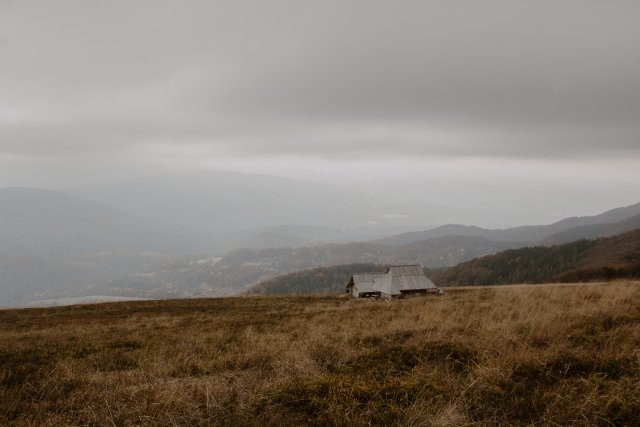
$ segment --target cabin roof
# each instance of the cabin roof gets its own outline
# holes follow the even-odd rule
[[[349,286],[357,286],[357,288],[360,293],[365,292],[374,292],[373,287],[376,279],[385,275],[387,273],[381,272],[371,272],[367,273],[359,273],[353,274],[350,283],[349,281]]]
[[[404,291],[428,289],[438,289],[433,283],[425,274],[421,265],[403,265],[399,266],[390,266],[386,274],[376,279],[374,283],[373,290],[389,295],[399,295]]]
[[[387,273],[391,273],[394,276],[425,276],[423,267],[420,265],[395,265],[391,266],[387,269]]]

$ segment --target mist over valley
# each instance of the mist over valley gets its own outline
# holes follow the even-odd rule
[[[0,189],[0,292],[3,306],[41,305],[99,296],[146,298],[216,297],[240,294],[268,279],[291,272],[350,263],[401,264],[420,264],[430,269],[440,269],[504,250],[535,245],[561,244],[585,238],[609,237],[639,227],[640,204],[614,209],[598,215],[568,218],[552,224],[499,229],[452,224],[433,226],[443,219],[436,214],[420,216],[394,211],[394,204],[352,191],[344,191],[329,185],[272,176],[213,171],[195,174],[154,176],[92,187],[71,189],[67,192],[17,187]]]

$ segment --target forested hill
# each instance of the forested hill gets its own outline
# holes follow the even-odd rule
[[[375,272],[384,272],[388,266],[379,264],[363,263],[357,263],[355,264],[347,264],[328,267],[323,267],[287,274],[270,279],[255,286],[247,292],[252,295],[306,294],[313,293],[331,292],[335,293],[344,292],[346,284],[354,273]]]
[[[575,282],[633,277],[640,277],[640,229],[613,237],[594,240],[582,240],[566,244],[549,247],[532,247],[508,250],[496,254],[475,259],[452,267],[432,271],[424,270],[438,286],[483,285],[495,285],[525,283],[560,282]],[[368,263],[354,263],[348,264],[317,268],[282,275],[265,281],[251,288],[247,293],[253,295],[303,294],[310,293],[331,292],[340,293],[352,274],[373,271],[384,271],[387,265]]]
[[[640,277],[640,229],[613,237],[591,240],[582,240],[571,243],[549,247],[533,247],[503,251],[497,254],[478,258],[438,272],[432,279],[440,286],[475,285],[494,285],[518,283],[564,282],[599,280],[607,280],[626,277]]]

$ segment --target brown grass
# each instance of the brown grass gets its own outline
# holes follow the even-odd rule
[[[358,301],[336,296],[235,298],[118,303],[60,308],[0,311],[0,425],[409,425],[414,426],[479,424],[484,425],[637,425],[640,415],[640,301],[639,282],[602,284],[488,288],[450,290],[446,296],[388,302]]]

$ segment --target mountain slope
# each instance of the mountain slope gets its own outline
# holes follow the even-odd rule
[[[604,237],[609,237],[621,234],[636,229],[640,228],[640,215],[637,215],[619,222],[590,225],[572,228],[563,232],[554,234],[544,239],[543,244],[548,245],[559,244],[584,239],[592,239]]]
[[[0,189],[0,250],[22,251],[41,254],[76,254],[90,251],[114,249],[159,250],[171,250],[179,253],[193,247],[190,235],[182,237],[180,231],[172,231],[155,226],[147,220],[126,214],[106,206],[57,191],[15,187]]]
[[[598,215],[567,218],[549,225],[527,226],[491,230],[473,226],[451,224],[424,231],[405,233],[374,241],[379,244],[400,245],[412,242],[452,235],[480,237],[490,240],[498,241],[525,242],[543,242],[552,236],[556,236],[548,241],[552,243],[563,243],[575,240],[575,235],[580,235],[580,230],[573,233],[568,230],[596,225],[601,226],[625,221],[640,214],[640,203],[610,210]],[[634,227],[630,223],[626,229],[623,225],[615,230],[619,232],[631,231]],[[596,233],[586,233],[584,237],[601,237]],[[563,241],[562,235],[566,231],[566,236]]]
[[[422,231],[409,232],[376,240],[374,242],[379,244],[390,245],[403,245],[418,241],[422,241],[437,238],[451,236],[463,236],[472,237],[491,238],[495,235],[494,230],[485,229],[480,227],[457,224],[447,224],[433,229]]]
[[[236,236],[237,232],[249,229],[259,229],[293,224],[301,226],[380,229],[386,226],[416,225],[415,219],[406,220],[403,216],[390,218],[385,213],[385,202],[358,193],[345,190],[330,185],[284,178],[268,175],[257,175],[232,172],[210,171],[181,175],[152,176],[112,184],[75,189],[74,193],[84,198],[106,204],[122,211],[149,218],[153,218],[164,224],[183,226],[209,239],[211,249],[219,253],[234,248],[241,247],[251,240],[251,236]],[[276,246],[283,246],[275,239],[278,235],[273,234],[265,238]],[[259,235],[257,246],[264,246]],[[291,241],[291,236],[285,236],[285,241]],[[378,233],[367,238],[372,238],[382,235]],[[421,219],[421,227],[426,223]]]
[[[635,277],[640,275],[640,230],[635,230],[618,236],[593,240],[582,240],[571,243],[549,247],[531,247],[506,251],[473,260],[439,272],[433,279],[437,284],[443,286],[468,285],[493,285],[515,283],[532,283],[554,281],[577,281],[607,279],[622,277]]]
[[[386,245],[364,242],[345,244],[333,244],[312,247],[269,249],[259,251],[251,250],[234,251],[227,254],[217,268],[217,274],[221,281],[237,283],[236,277],[251,279],[251,283],[257,283],[278,275],[301,270],[347,263],[368,263],[391,264],[398,263],[421,264],[429,268],[446,268],[479,257],[505,250],[531,246],[529,242],[496,241],[481,237],[454,235],[436,237],[400,245]],[[585,236],[591,238],[611,235],[637,228],[638,216],[620,222],[573,228],[552,237],[562,243],[576,235],[575,241]],[[460,231],[474,233],[481,229],[474,227],[445,226],[440,228],[440,232],[445,233]],[[611,220],[627,214],[632,210],[614,210],[614,215],[600,215],[597,220]],[[593,220],[591,219],[564,220],[563,224],[574,224]],[[538,280],[537,276],[525,276],[529,280]],[[550,237],[546,244],[553,243]],[[515,280],[512,276],[508,281]]]
[[[450,225],[423,233],[410,233],[411,237],[428,235],[432,238],[399,245],[379,244],[380,241],[324,245],[320,246],[256,251],[246,250],[227,254],[221,262],[217,273],[222,281],[237,283],[235,277],[252,278],[251,283],[256,283],[281,274],[312,268],[350,263],[372,263],[387,264],[400,263],[421,264],[429,268],[439,268],[450,267],[477,257],[493,254],[500,251],[531,246],[532,242],[500,240],[509,236],[505,234],[496,236],[495,232],[504,230],[484,230],[480,228]],[[619,234],[639,227],[640,217],[636,216],[619,222],[575,227],[550,236],[543,242],[532,243],[548,245],[586,238],[604,237]],[[572,218],[561,221],[555,226],[519,227],[514,235],[531,236],[532,231],[546,229],[545,233],[572,225],[594,221],[611,221],[629,214],[637,209],[638,204],[627,208],[613,210],[595,217]],[[498,239],[497,240],[469,235],[459,234],[480,234]],[[525,276],[530,280],[538,280],[536,276]],[[405,233],[401,238],[409,236]]]
[[[63,296],[80,296],[92,289],[94,293],[105,288],[110,282],[135,272],[153,270],[166,261],[181,254],[200,250],[197,236],[190,236],[179,231],[161,228],[146,220],[122,213],[108,207],[60,192],[25,188],[0,188],[0,306],[16,305],[30,302],[34,299]]]
[[[475,285],[490,285],[520,283],[532,283],[553,281],[576,282],[595,280],[606,280],[624,277],[640,277],[640,229],[619,236],[597,240],[584,240],[551,247],[532,247],[505,251],[497,254],[475,259],[454,267],[437,270],[429,274],[438,286]],[[247,295],[275,295],[329,292],[338,293],[344,292],[344,287],[351,274],[372,271],[384,271],[386,264],[350,264],[310,269],[282,275],[264,281],[248,290]]]
[[[215,266],[212,272],[211,280],[236,289],[240,292],[251,286],[280,275],[308,269],[346,264],[421,264],[431,268],[451,266],[475,257],[493,253],[512,247],[512,242],[494,242],[482,238],[454,236],[441,238],[399,246],[390,246],[361,242],[342,244],[332,244],[312,247],[292,248],[274,248],[259,250],[239,249],[226,254]]]
[[[367,263],[369,264],[348,264],[329,267],[323,267],[291,273],[276,277],[265,281],[251,288],[247,292],[248,295],[274,295],[297,294],[324,293],[342,293],[345,289],[345,285],[351,276],[356,273],[373,272],[385,272],[386,265]]]

